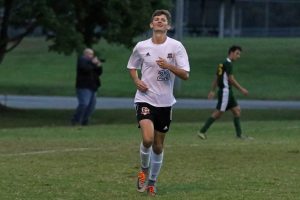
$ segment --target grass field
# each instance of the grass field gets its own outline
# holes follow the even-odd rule
[[[206,96],[215,72],[217,64],[225,59],[228,47],[233,44],[240,44],[244,49],[240,60],[235,64],[234,72],[238,81],[249,90],[249,99],[278,99],[287,100],[291,99],[300,100],[300,94],[299,90],[295,90],[295,86],[300,85],[300,58],[298,54],[300,43],[300,38],[274,38],[264,39],[246,38],[224,39],[222,40],[214,38],[186,38],[183,42],[188,52],[191,66],[190,80],[182,82],[181,91],[177,93],[177,97],[189,97],[206,98]],[[55,53],[47,51],[47,45],[43,39],[35,38],[28,38],[16,49],[12,52],[8,54],[4,61],[0,66],[0,90],[2,94],[29,94],[74,96],[74,91],[75,68],[76,60],[75,55],[69,56],[59,55]],[[105,96],[125,96],[130,97],[134,95],[135,88],[128,74],[126,67],[131,50],[122,47],[101,42],[95,49],[108,61],[104,65],[104,73],[102,78],[103,86],[100,91],[100,95]],[[237,91],[236,93],[239,98],[244,98]]]
[[[134,110],[97,110],[93,116],[90,127],[70,127],[69,122],[73,110],[24,110],[5,108],[0,105],[0,200],[10,200],[14,199],[27,200],[37,199],[41,200],[56,199],[67,200],[114,199],[146,199],[145,194],[138,194],[135,190],[136,174],[139,167],[138,149],[140,140],[139,131],[136,126]],[[244,133],[256,139],[249,141],[236,140],[232,124],[229,112],[210,128],[207,141],[203,141],[197,138],[195,134],[212,110],[191,110],[175,109],[173,114],[174,120],[166,140],[164,165],[158,183],[158,199],[243,200],[300,200],[300,141],[299,110],[243,110],[242,125]],[[235,39],[189,38],[184,41],[189,53],[192,70],[190,80],[182,83],[182,89],[176,97],[188,97],[205,98],[217,63],[223,60],[229,45],[237,43],[244,47],[242,58],[236,65],[236,77],[250,92],[250,99],[300,100],[300,93],[297,87],[300,83],[299,53],[300,39]],[[47,46],[43,40],[29,38],[24,41],[21,46],[7,56],[0,67],[0,94],[67,95],[74,95],[75,55],[68,57],[47,52]],[[100,91],[100,96],[124,96],[133,97],[135,89],[128,75],[126,66],[130,50],[103,42],[95,48],[107,59],[104,67],[103,86]]]
[[[0,128],[0,196],[2,200],[20,199],[24,200],[39,199],[70,199],[74,200],[93,199],[146,199],[145,194],[140,194],[135,191],[136,174],[139,168],[138,149],[140,139],[139,131],[134,124],[103,124],[83,128],[63,126],[48,126],[16,128]],[[214,199],[231,200],[268,200],[299,199],[300,193],[300,161],[299,156],[300,130],[299,121],[288,120],[290,121],[243,121],[243,129],[256,140],[242,141],[234,138],[232,122],[222,121],[215,124],[209,131],[208,140],[204,141],[198,139],[195,134],[200,123],[174,123],[166,139],[164,164],[158,181],[158,199],[197,199],[210,200]]]

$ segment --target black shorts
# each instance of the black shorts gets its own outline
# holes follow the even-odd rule
[[[164,133],[168,132],[172,118],[172,107],[155,107],[147,103],[136,103],[136,115],[138,123],[141,120],[145,119],[149,119],[153,122],[154,126],[154,129],[157,131]]]
[[[223,89],[218,91],[218,100],[217,104],[216,109],[223,112],[227,111],[227,110],[232,108],[238,106],[238,104],[235,98],[231,89]]]

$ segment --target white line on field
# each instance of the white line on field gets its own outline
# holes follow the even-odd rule
[[[69,148],[71,149],[66,149],[50,150],[39,151],[25,152],[16,153],[4,154],[0,154],[0,156],[4,157],[5,156],[21,156],[34,155],[47,154],[56,153],[71,152],[75,152],[92,151],[96,151],[102,149],[100,148]]]
[[[6,154],[4,153],[0,153],[0,157],[20,156],[35,155],[48,154],[55,153],[74,152],[94,151],[97,151],[101,149],[102,148],[71,148],[69,149],[62,149],[52,150],[34,151],[28,152],[10,153]],[[290,126],[292,127],[287,127],[281,128],[281,130],[294,129],[300,129],[300,126]],[[279,130],[277,127],[277,129],[273,128],[265,128],[264,131],[268,131]],[[197,143],[195,144],[190,144],[187,146],[193,147],[197,147],[201,145]],[[173,145],[166,145],[166,147],[173,147]],[[223,133],[225,131],[219,131],[219,133]],[[226,143],[225,145],[227,145]]]

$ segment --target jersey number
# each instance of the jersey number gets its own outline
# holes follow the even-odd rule
[[[222,75],[223,71],[223,64],[219,64],[218,69],[218,73],[217,71],[218,75]]]
[[[170,78],[170,74],[169,70],[160,70],[158,73],[158,75],[157,80],[160,81],[168,81]]]

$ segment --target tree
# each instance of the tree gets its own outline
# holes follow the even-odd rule
[[[134,38],[147,30],[149,26],[150,16],[154,10],[162,8],[169,9],[171,5],[171,0],[150,0],[146,1],[134,0],[126,0],[122,1],[118,0],[52,0],[0,0],[0,6],[2,13],[0,20],[1,29],[0,34],[0,63],[2,62],[6,54],[15,48],[27,36],[39,27],[43,28],[47,40],[50,40],[49,50],[68,55],[74,52],[80,52],[84,46],[91,47],[98,42],[101,38],[105,38],[108,42],[122,44],[126,46],[132,46]],[[13,29],[22,30],[22,33],[10,35],[8,30]]]

